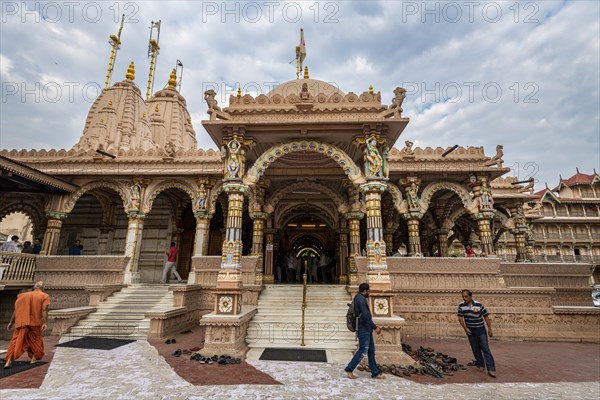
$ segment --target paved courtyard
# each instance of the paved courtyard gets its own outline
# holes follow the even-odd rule
[[[358,398],[403,399],[600,399],[600,347],[595,344],[563,343],[491,342],[498,367],[498,378],[494,379],[471,368],[441,379],[419,375],[401,379],[390,374],[386,380],[371,380],[366,372],[357,372],[359,379],[352,381],[344,377],[342,364],[300,363],[265,361],[251,361],[237,365],[205,365],[189,360],[189,356],[173,357],[170,352],[178,348],[185,349],[201,343],[203,336],[199,329],[189,334],[176,335],[177,343],[172,345],[156,342],[138,341],[109,351],[54,347],[60,340],[55,337],[46,337],[47,364],[0,380],[0,399],[184,399],[229,398],[252,399],[285,399],[302,398],[319,399]],[[471,359],[467,342],[463,340],[421,340],[409,338],[409,343],[414,347],[421,345],[449,354],[465,365]]]

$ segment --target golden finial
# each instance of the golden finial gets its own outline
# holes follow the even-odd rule
[[[238,87],[237,92],[237,97],[240,98],[242,94],[241,91],[241,87]]]
[[[129,66],[126,75],[126,79],[130,81],[133,81],[135,78],[135,71],[134,62],[132,61]]]
[[[113,104],[113,103],[112,99],[109,99],[108,104],[108,106],[112,106]]]
[[[155,112],[159,112],[159,107],[158,102],[155,107],[155,111],[154,109]]]
[[[304,79],[309,79],[309,74],[308,67],[305,67],[304,70]]]
[[[373,87],[371,84],[369,87],[369,94],[373,94],[374,92]]]
[[[168,87],[171,88],[176,88],[176,69],[173,69],[170,75],[170,77],[168,83]]]
[[[146,118],[147,114],[145,111],[143,114],[143,118]]]

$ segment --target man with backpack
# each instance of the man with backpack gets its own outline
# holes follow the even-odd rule
[[[358,338],[359,346],[352,359],[345,369],[349,379],[357,379],[353,372],[365,355],[368,355],[368,363],[372,378],[377,379],[386,379],[377,366],[375,358],[375,345],[372,333],[374,330],[377,334],[381,334],[381,329],[374,323],[368,306],[369,286],[367,283],[361,283],[358,290],[359,292],[354,298],[351,306],[357,319],[356,329]]]

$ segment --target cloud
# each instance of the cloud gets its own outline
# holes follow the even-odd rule
[[[530,161],[538,166],[535,178],[553,184],[561,173],[567,177],[577,165],[584,172],[600,167],[599,95],[600,9],[597,2],[479,2],[471,9],[463,2],[375,2],[351,1],[343,2],[280,2],[272,6],[259,2],[153,2],[99,3],[103,14],[96,20],[91,5],[85,13],[82,4],[74,7],[71,19],[65,7],[60,19],[50,22],[27,14],[3,15],[0,62],[3,95],[7,84],[16,84],[20,92],[2,99],[0,144],[4,148],[69,148],[79,140],[91,102],[89,93],[103,85],[110,51],[108,36],[118,32],[120,14],[127,14],[120,47],[111,82],[123,80],[129,61],[136,61],[136,82],[144,93],[148,71],[147,44],[150,21],[163,20],[154,90],[163,88],[177,59],[184,63],[182,94],[186,97],[200,147],[216,147],[199,122],[207,117],[202,93],[209,84],[219,88],[219,101],[222,106],[238,85],[252,93],[269,91],[275,81],[281,83],[295,78],[294,49],[299,40],[299,29],[304,28],[308,55],[305,64],[309,67],[311,77],[335,83],[342,91],[360,93],[371,85],[382,94],[382,100],[389,105],[395,87],[403,85],[410,91],[403,107],[411,121],[396,146],[411,138],[418,146],[446,147],[454,144],[481,146],[492,156],[497,143],[504,144],[505,163],[515,167],[513,174],[522,177],[532,172],[523,166]],[[40,88],[39,99],[22,93],[55,81],[64,93],[60,100],[52,103]],[[71,100],[66,82],[76,82]]]

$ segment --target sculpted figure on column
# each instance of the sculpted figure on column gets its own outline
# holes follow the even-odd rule
[[[367,175],[372,177],[376,176],[381,177],[382,173],[383,160],[377,148],[377,138],[372,137],[366,141],[365,156],[365,171]]]

